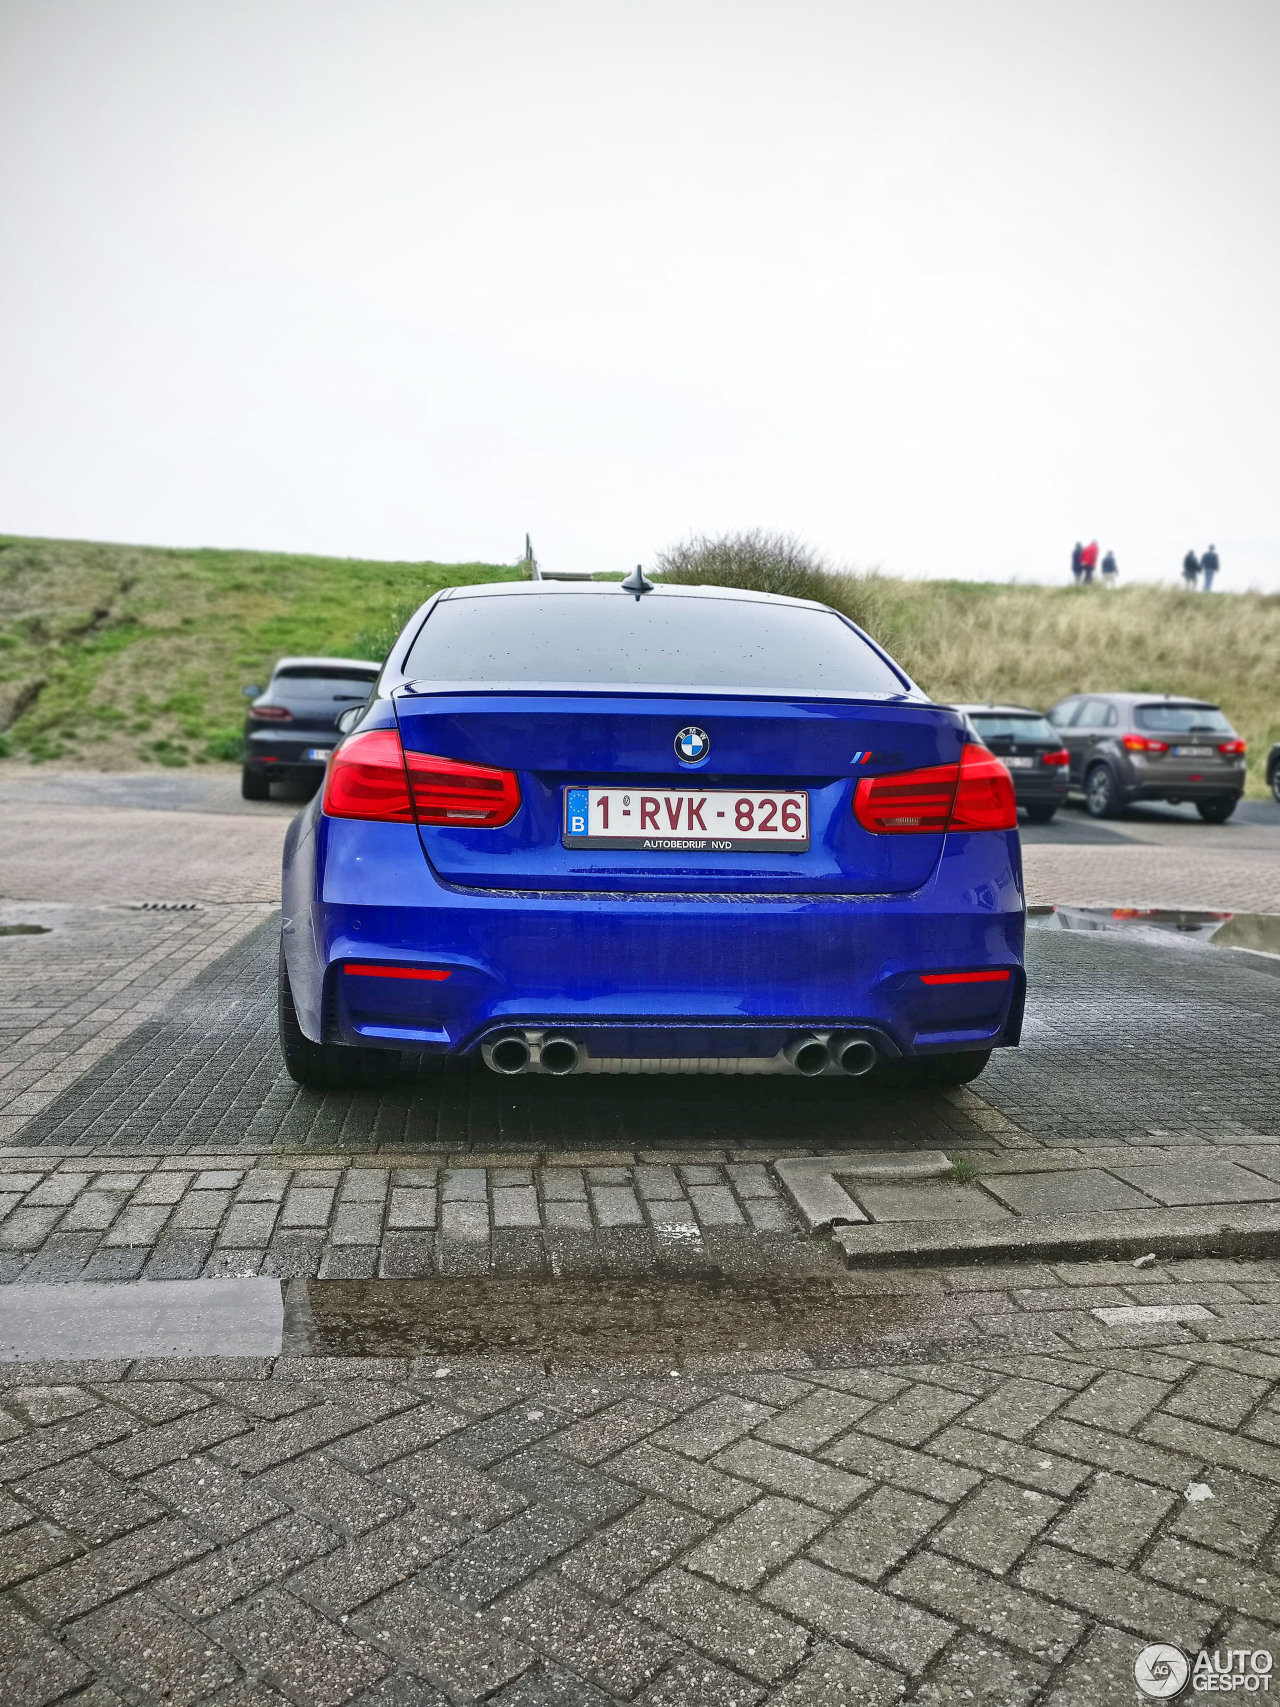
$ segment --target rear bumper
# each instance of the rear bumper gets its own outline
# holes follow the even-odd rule
[[[1057,767],[1056,772],[1036,773],[1014,773],[1014,786],[1016,802],[1020,805],[1037,804],[1063,804],[1068,797],[1068,783],[1065,767]]]
[[[1122,785],[1122,792],[1126,800],[1194,801],[1208,799],[1241,798],[1244,792],[1241,779],[1237,774],[1220,780],[1205,779],[1197,782],[1175,783],[1143,783]]]
[[[439,1054],[468,1054],[500,1032],[524,1028],[591,1032],[607,1056],[771,1057],[793,1034],[813,1029],[874,1033],[884,1053],[923,1054],[1017,1043],[1022,1010],[1024,910],[1018,839],[1014,833],[952,835],[930,880],[914,895],[842,899],[602,894],[523,894],[443,885],[431,874],[413,826],[327,819],[314,803],[291,827],[285,851],[285,953],[299,1018],[306,1035]],[[999,980],[926,986],[922,972],[1005,971]],[[351,964],[407,971],[447,971],[447,978],[430,980],[347,973]]]

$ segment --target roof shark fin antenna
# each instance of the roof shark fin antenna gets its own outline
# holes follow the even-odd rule
[[[622,590],[633,593],[637,601],[644,594],[653,590],[655,585],[644,573],[642,566],[638,564],[635,569],[621,584]]]

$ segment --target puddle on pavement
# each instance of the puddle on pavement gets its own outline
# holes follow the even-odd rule
[[[1183,941],[1205,942],[1217,948],[1234,948],[1280,958],[1280,915],[1177,909],[1100,908],[1069,906],[1036,906],[1028,909],[1028,925],[1036,929],[1128,933],[1150,931],[1170,934]]]
[[[974,1336],[960,1301],[940,1293],[863,1298],[837,1278],[762,1279],[652,1276],[627,1279],[501,1279],[486,1277],[406,1281],[311,1280],[291,1283],[286,1298],[285,1352],[292,1355],[414,1357],[486,1353],[563,1359],[664,1357],[676,1363],[681,1356],[788,1350],[871,1354],[886,1345],[898,1358],[941,1341]]]
[[[281,1284],[277,1279],[257,1278],[105,1283],[13,1284],[0,1287],[0,1362],[77,1361],[92,1359],[186,1356],[277,1356],[281,1351],[284,1314]]]
[[[11,1285],[0,1287],[0,1362],[72,1362],[96,1359],[211,1357],[424,1357],[480,1355],[532,1357],[546,1361],[663,1359],[677,1365],[684,1357],[796,1350],[814,1355],[909,1358],[976,1335],[961,1298],[938,1292],[860,1297],[842,1276],[749,1277],[717,1273],[624,1278],[484,1277],[360,1281],[254,1278],[177,1281]]]

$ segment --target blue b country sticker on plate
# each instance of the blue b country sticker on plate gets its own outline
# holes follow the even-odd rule
[[[571,788],[566,790],[565,819],[565,830],[568,835],[586,835],[588,827],[588,790],[581,788]]]

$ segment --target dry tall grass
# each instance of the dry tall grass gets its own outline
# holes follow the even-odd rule
[[[1077,690],[1167,692],[1197,696],[1221,705],[1250,746],[1250,793],[1265,792],[1263,768],[1269,746],[1280,738],[1280,595],[1186,592],[1180,588],[1134,585],[1109,592],[1105,588],[908,580],[833,571],[789,539],[759,534],[741,537],[749,549],[735,554],[733,540],[692,541],[665,554],[656,565],[674,582],[737,585],[820,600],[844,611],[876,638],[932,697],[941,701],[1004,700],[1043,708]]]

